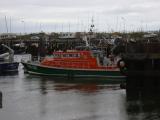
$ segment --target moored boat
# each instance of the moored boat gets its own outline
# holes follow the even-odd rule
[[[18,69],[19,63],[17,62],[0,62],[0,75],[12,74],[13,73],[18,73]]]
[[[41,62],[37,63],[38,62],[30,62],[32,61],[26,62],[22,61],[22,65],[23,64],[25,69],[28,73],[40,75],[47,75],[52,76],[50,75],[57,76],[65,76],[72,77],[99,78],[120,78],[122,79],[126,77],[120,73],[120,71],[116,64],[108,65],[105,66],[101,64],[99,57],[99,53],[94,51],[83,50],[77,51],[79,50],[71,50],[69,51],[61,51],[53,52],[53,55],[49,57],[44,58]]]
[[[13,73],[18,73],[18,69],[19,63],[14,61],[14,51],[9,47],[3,44],[1,46],[6,49],[8,50],[5,50],[6,52],[2,54],[0,54],[0,75],[12,74]]]

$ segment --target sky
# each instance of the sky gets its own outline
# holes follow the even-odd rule
[[[85,32],[89,31],[90,26],[92,23],[95,25],[94,30],[97,32],[115,32],[144,31],[159,30],[160,26],[160,0],[0,0],[0,33],[12,32],[13,33],[31,33],[43,31],[46,32]]]

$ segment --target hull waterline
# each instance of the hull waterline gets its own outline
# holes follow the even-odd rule
[[[17,62],[3,62],[1,63],[0,64],[0,75],[11,74],[13,74],[18,73],[18,69],[19,63]]]

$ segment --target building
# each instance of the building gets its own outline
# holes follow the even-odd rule
[[[12,39],[17,37],[17,34],[13,33],[4,33],[0,34],[0,40],[7,39]]]
[[[59,38],[62,39],[75,39],[76,37],[76,33],[68,32],[62,32],[59,34]]]

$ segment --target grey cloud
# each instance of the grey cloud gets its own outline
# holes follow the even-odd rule
[[[18,26],[22,18],[23,18],[28,25],[30,25],[36,22],[41,22],[44,24],[59,24],[64,23],[64,24],[69,22],[74,25],[78,20],[80,25],[82,21],[85,26],[90,23],[88,22],[89,20],[93,15],[95,18],[95,24],[97,24],[97,26],[100,26],[99,29],[103,29],[101,27],[107,26],[108,22],[111,26],[115,26],[116,16],[122,16],[126,18],[127,24],[139,24],[139,21],[146,21],[148,24],[152,22],[152,24],[159,24],[160,19],[159,15],[160,7],[160,1],[158,0],[104,0],[1,0],[0,9],[0,19],[2,24],[3,18],[5,16],[11,16],[13,20],[14,19],[13,23],[18,23],[14,25],[17,30],[21,28],[15,26]],[[45,27],[46,29],[44,30],[47,30],[47,26]],[[123,24],[121,19],[121,24]],[[33,29],[32,26],[29,27]],[[50,29],[49,26],[48,29]]]
[[[138,15],[150,12],[152,12],[152,10],[157,9],[155,8],[160,7],[160,5],[158,6],[151,5],[147,5],[143,4],[144,5],[136,5],[122,6],[117,6],[103,11],[104,14],[108,14],[119,15],[125,15],[129,14],[127,15],[134,14],[138,14],[136,15],[140,14]]]

